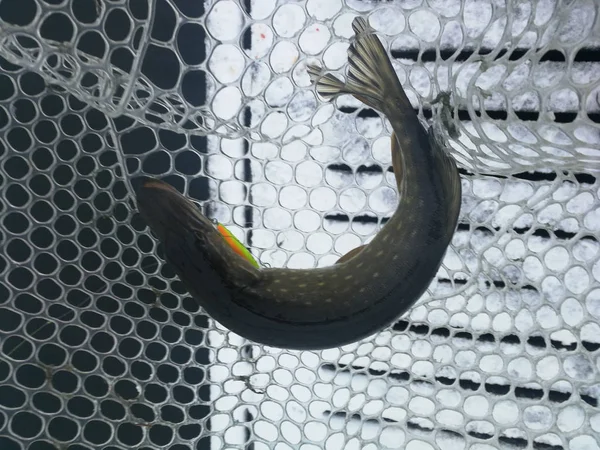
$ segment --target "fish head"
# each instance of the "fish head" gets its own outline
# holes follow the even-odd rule
[[[170,234],[182,235],[200,232],[214,231],[215,227],[213,223],[203,215],[195,203],[186,197],[170,184],[160,180],[145,177],[137,183],[135,191],[138,210],[146,223],[163,243]]]

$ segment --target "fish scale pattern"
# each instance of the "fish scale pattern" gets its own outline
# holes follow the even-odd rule
[[[0,5],[0,448],[5,449],[320,449],[600,449],[600,82],[598,6],[593,0],[414,0],[386,2],[354,0],[95,1],[1,0]],[[163,258],[162,248],[138,216],[131,194],[133,181],[142,174],[162,178],[197,201],[207,215],[227,225],[265,266],[301,268],[325,266],[375,236],[400,201],[391,167],[390,126],[386,119],[353,98],[341,97],[332,104],[322,102],[311,88],[305,65],[313,62],[343,77],[352,36],[351,21],[364,15],[380,37],[416,111],[447,144],[462,170],[463,200],[459,224],[439,272],[423,298],[395,325],[353,345],[321,351],[286,351],[249,342],[213,322],[188,294]]]

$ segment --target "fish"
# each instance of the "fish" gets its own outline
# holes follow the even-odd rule
[[[456,229],[461,205],[461,180],[455,160],[431,130],[426,130],[412,106],[377,35],[364,18],[356,17],[352,24],[355,36],[348,50],[348,68],[346,82],[314,65],[308,65],[307,71],[317,93],[327,102],[347,93],[386,116],[394,130],[391,139],[392,164],[400,198],[396,211],[368,244],[352,250],[331,266],[307,269],[258,267],[235,250],[193,201],[165,182],[152,178],[143,178],[135,191],[138,210],[148,226],[163,245],[165,258],[172,266],[189,293],[211,317],[233,332],[256,343],[284,349],[313,350],[337,347],[359,341],[390,326],[411,308],[425,292],[438,271]]]

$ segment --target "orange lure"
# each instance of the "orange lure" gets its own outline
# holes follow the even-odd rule
[[[239,255],[250,262],[251,264],[257,268],[261,268],[257,262],[252,255],[242,243],[224,226],[219,223],[217,226],[218,231],[224,238],[234,251]]]

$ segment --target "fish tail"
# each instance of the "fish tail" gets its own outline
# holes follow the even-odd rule
[[[344,83],[332,74],[325,74],[318,66],[310,64],[306,67],[312,83],[316,85],[316,89],[318,94],[328,101],[342,94],[351,93],[347,89]]]
[[[367,105],[386,114],[388,105],[394,108],[412,108],[410,103],[397,77],[390,60],[380,40],[364,18],[358,17],[353,20],[352,26],[355,33],[355,38],[348,51],[348,58],[349,66],[347,79],[345,83],[331,74],[325,74],[317,67],[313,65],[309,66],[308,71],[312,81],[316,86],[317,93],[328,100],[343,94],[350,94]]]

